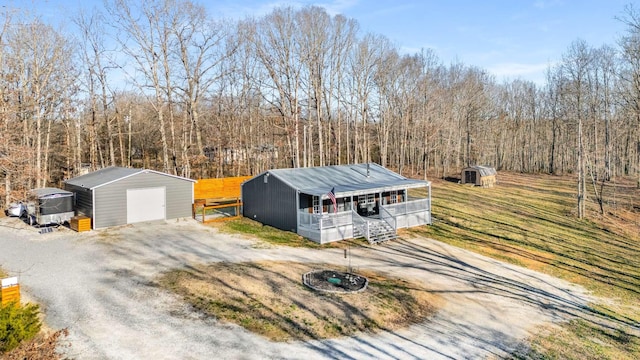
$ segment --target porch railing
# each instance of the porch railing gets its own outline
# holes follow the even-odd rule
[[[354,229],[354,238],[359,237],[358,235],[362,236],[369,240],[370,236],[370,231],[369,222],[363,218],[354,210],[352,210],[352,222]],[[359,232],[361,234],[356,234]]]
[[[429,199],[421,199],[417,200],[412,200],[405,202],[400,203],[383,205],[381,208],[385,209],[391,217],[418,212],[422,211],[429,210]],[[382,217],[382,211],[381,214]]]
[[[396,217],[389,212],[383,205],[381,208],[380,206],[380,218],[384,221],[395,230],[397,230],[397,221]]]
[[[317,214],[299,211],[299,226],[307,227],[318,230],[332,228],[344,225],[348,225],[352,224],[352,212],[348,211],[326,214]]]

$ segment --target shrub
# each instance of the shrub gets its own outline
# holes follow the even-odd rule
[[[39,306],[34,304],[27,304],[23,306],[14,302],[9,304],[0,306],[0,354],[7,352],[17,347],[22,341],[31,339],[37,335],[41,328],[42,324],[39,318]]]

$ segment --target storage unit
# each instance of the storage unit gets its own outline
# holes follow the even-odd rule
[[[115,167],[109,167],[65,181],[65,189],[75,194],[75,208],[77,215],[83,215],[90,218],[93,229],[122,225],[140,222],[188,217],[192,217],[193,191],[194,180],[152,170]]]
[[[75,216],[69,221],[70,227],[71,229],[76,231],[79,232],[87,231],[91,230],[91,220],[89,217],[83,216]]]
[[[493,187],[497,180],[496,176],[497,174],[496,170],[492,167],[476,165],[463,169],[461,176],[461,184],[473,184],[477,186],[488,187]]]

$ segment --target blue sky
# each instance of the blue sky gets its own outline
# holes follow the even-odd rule
[[[384,35],[394,42],[405,53],[419,52],[421,48],[432,48],[444,64],[458,61],[485,69],[495,75],[497,80],[521,78],[543,84],[546,67],[560,60],[562,55],[573,41],[580,38],[595,47],[605,44],[615,45],[617,40],[625,31],[625,26],[614,18],[623,14],[624,7],[632,0],[460,0],[340,0],[308,1],[264,0],[202,0],[214,17],[238,19],[248,16],[262,16],[275,7],[288,5],[295,6],[317,5],[323,7],[331,14],[341,14],[357,20],[362,30]],[[44,21],[59,21],[80,7],[100,6],[102,0],[0,0],[0,4],[31,9],[42,14]]]

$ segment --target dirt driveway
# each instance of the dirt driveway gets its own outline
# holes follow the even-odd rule
[[[313,250],[266,246],[253,240],[221,233],[190,220],[153,223],[82,233],[63,230],[41,235],[15,219],[0,218],[0,265],[14,275],[18,275],[24,292],[43,307],[49,327],[70,329],[70,356],[79,359],[210,359],[349,358],[454,359],[500,356],[513,349],[539,325],[559,321],[582,312],[586,303],[593,300],[582,288],[548,276],[490,259],[428,239],[397,240],[380,246],[352,249],[352,265],[422,281],[447,301],[442,309],[429,321],[400,331],[324,341],[273,343],[233,325],[224,324],[195,315],[176,297],[153,285],[153,280],[162,271],[191,264],[219,261],[282,260],[334,263],[341,266],[347,265],[341,249]]]

